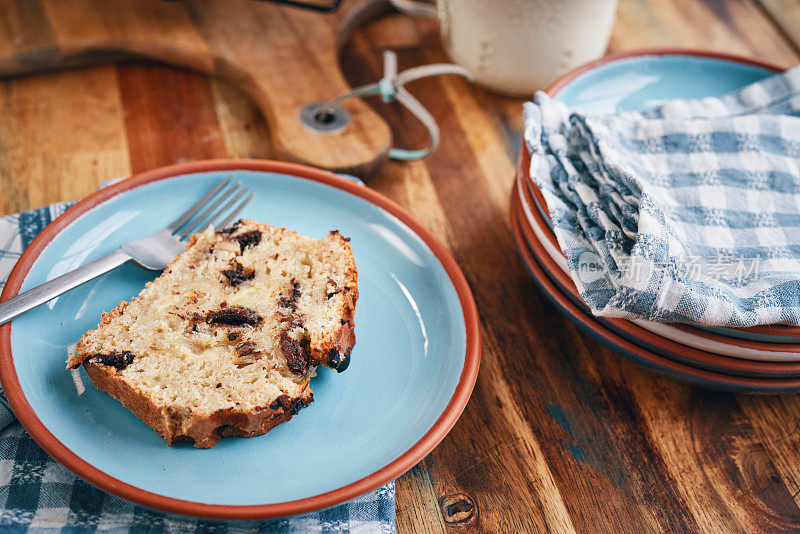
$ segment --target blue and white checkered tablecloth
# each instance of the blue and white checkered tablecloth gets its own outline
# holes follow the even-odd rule
[[[557,239],[568,260],[570,274],[584,300],[596,315],[736,327],[770,324],[800,325],[800,66],[722,97],[672,101],[655,110],[602,116],[579,113],[539,92],[525,107],[525,141],[531,154],[530,174],[547,202]]]
[[[184,518],[145,509],[93,487],[59,464],[43,451],[16,420],[7,401],[0,390],[0,531],[47,533],[56,532],[160,532],[279,533],[376,533],[387,534],[395,532],[395,490],[393,482],[353,500],[324,510],[286,518],[258,521],[218,521]],[[0,218],[0,289],[23,250],[46,225],[70,206],[69,202]]]

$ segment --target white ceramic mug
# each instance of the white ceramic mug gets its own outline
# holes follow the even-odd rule
[[[451,60],[469,70],[477,83],[497,92],[529,97],[537,90],[545,88],[561,75],[579,65],[602,56],[608,44],[618,0],[437,0],[436,5],[408,0],[390,0],[396,8],[409,14],[438,17],[443,44]]]

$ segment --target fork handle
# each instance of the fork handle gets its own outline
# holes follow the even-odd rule
[[[77,268],[29,290],[19,294],[0,304],[0,326],[21,314],[54,298],[71,289],[76,287],[121,265],[130,260],[130,256],[121,250],[116,250],[108,255]]]

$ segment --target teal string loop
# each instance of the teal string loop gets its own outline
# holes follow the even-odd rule
[[[366,85],[352,90],[340,96],[329,103],[330,106],[336,105],[349,98],[356,96],[380,96],[383,102],[388,103],[396,100],[402,105],[424,125],[429,132],[430,140],[428,147],[424,149],[391,148],[388,153],[390,159],[406,161],[417,160],[423,158],[429,154],[437,147],[440,140],[440,130],[434,118],[422,104],[405,89],[404,84],[425,77],[446,74],[456,74],[472,80],[471,74],[465,68],[451,64],[432,64],[412,68],[398,74],[396,55],[393,51],[385,50],[384,55],[384,76],[376,83]]]

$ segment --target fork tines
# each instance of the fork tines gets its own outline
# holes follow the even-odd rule
[[[232,178],[228,177],[219,183],[167,228],[181,240],[193,232],[200,230],[210,224],[217,228],[222,228],[230,225],[248,202],[254,197],[254,193],[247,195],[249,189],[238,181],[228,186]]]

